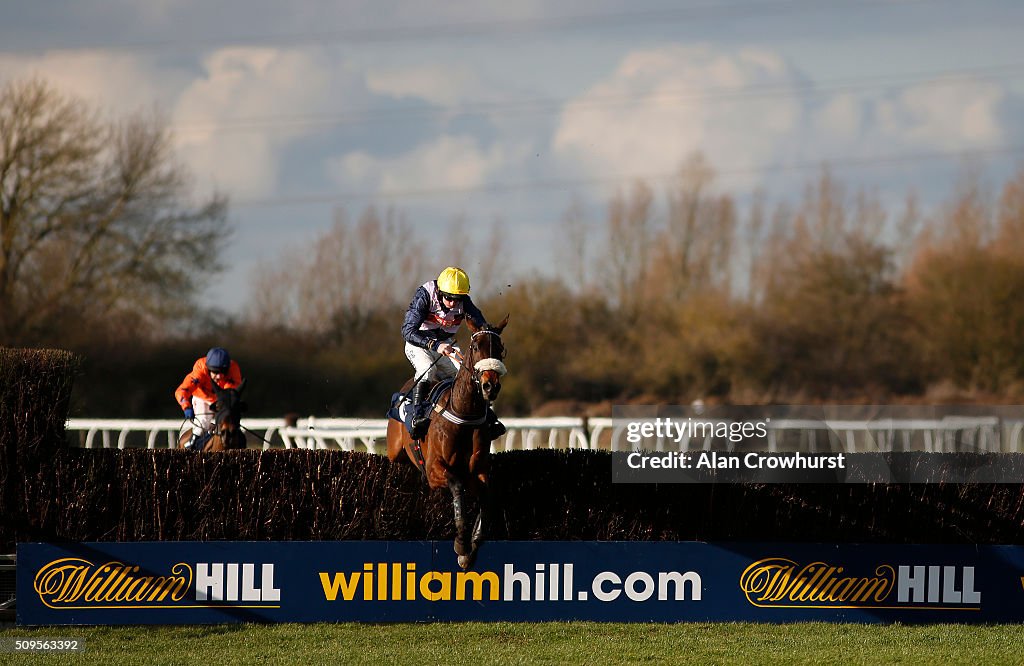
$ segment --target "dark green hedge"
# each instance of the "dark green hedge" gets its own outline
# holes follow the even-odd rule
[[[6,545],[17,539],[43,541],[442,539],[452,536],[450,498],[445,490],[428,493],[417,474],[407,466],[393,465],[380,456],[332,451],[250,451],[202,456],[178,451],[69,449],[40,464],[24,484],[28,520],[15,534],[9,529],[0,535]],[[500,453],[493,460],[493,483],[498,514],[493,539],[798,541],[920,543],[1024,543],[1024,503],[1019,485],[959,484],[899,485],[626,485],[610,483],[610,453],[566,450]]]
[[[0,346],[0,544],[8,551],[14,541],[9,535],[28,528],[31,520],[25,501],[27,497],[23,480],[34,471],[35,462],[53,457],[65,446],[65,427],[74,377],[79,367],[80,360],[69,352],[58,350],[13,349]]]
[[[55,350],[16,349],[0,347],[0,443],[6,452],[26,456],[45,456],[62,445],[66,418],[75,374],[80,366],[80,360],[70,352]]]
[[[78,360],[64,352],[2,349],[0,353],[0,378],[4,379],[0,416],[0,483],[0,552],[9,552],[17,541],[257,540],[446,539],[452,536],[451,502],[447,491],[428,492],[416,472],[379,456],[335,451],[256,451],[203,455],[181,451],[68,449],[63,444],[67,401]],[[611,483],[611,453],[575,450],[502,452],[494,457],[492,481],[497,513],[492,539],[773,541],[927,543],[1024,543],[1024,494],[1020,485],[965,484],[759,485],[631,485]]]

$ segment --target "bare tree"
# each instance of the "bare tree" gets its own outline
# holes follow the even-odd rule
[[[445,232],[444,239],[441,243],[441,249],[438,254],[440,261],[446,266],[457,266],[461,267],[466,264],[472,239],[469,233],[468,222],[464,213],[459,213],[451,219]]]
[[[727,288],[731,277],[730,270],[736,226],[735,206],[729,196],[714,196],[709,190],[716,174],[701,154],[695,154],[684,164],[674,187],[668,192],[669,206],[667,227],[658,244],[658,256],[655,264],[662,272],[659,282],[663,290],[662,295],[678,301],[696,290],[714,286]]]
[[[1017,172],[1013,178],[1004,185],[999,199],[997,223],[996,249],[1000,251],[1013,254],[1019,258],[1024,252],[1024,168]]]
[[[915,249],[921,238],[922,228],[922,214],[917,196],[912,192],[907,196],[902,210],[896,222],[896,236],[894,244],[894,259],[897,269],[900,274],[904,273],[912,260]]]
[[[41,80],[8,83],[0,92],[0,342],[13,343],[54,339],[68,322],[100,324],[105,317],[131,317],[136,331],[187,313],[196,300],[199,284],[218,268],[218,251],[226,236],[226,200],[216,195],[194,207],[187,204],[188,182],[184,170],[173,161],[169,131],[160,119],[138,115],[118,123],[103,123],[85,103],[62,95]]]
[[[647,280],[650,270],[651,236],[651,221],[653,202],[652,189],[645,183],[638,181],[634,185],[628,198],[620,192],[609,203],[607,223],[607,279],[615,304],[626,310],[635,310],[646,296]]]
[[[480,246],[479,250],[474,251],[474,256],[469,265],[473,273],[472,282],[480,287],[473,288],[474,300],[479,301],[496,295],[501,291],[510,271],[510,264],[506,250],[504,223],[500,218],[495,220],[486,239]]]
[[[264,292],[249,311],[250,318],[265,326],[282,326],[319,335],[341,334],[359,327],[375,314],[403,303],[412,293],[422,272],[421,261],[411,227],[397,211],[389,208],[382,216],[374,207],[365,210],[354,225],[343,209],[336,212],[334,225],[307,247],[298,247],[283,251],[275,263],[256,277],[256,283]]]
[[[939,244],[954,247],[982,247],[991,240],[996,230],[993,197],[987,190],[976,167],[969,165],[963,170],[956,184],[954,195],[932,223],[936,229],[934,241]]]
[[[588,239],[584,205],[580,198],[574,197],[569,206],[562,215],[562,230],[556,250],[559,264],[565,272],[571,286],[578,293],[584,291],[588,285]]]
[[[754,194],[744,229],[744,237],[748,250],[747,259],[748,263],[743,288],[748,299],[752,302],[758,298],[758,291],[756,287],[757,273],[765,248],[766,238],[766,226],[767,210],[766,195],[762,190],[758,190]]]

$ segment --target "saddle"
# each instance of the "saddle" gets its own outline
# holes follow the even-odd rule
[[[454,384],[454,378],[449,378],[439,382],[432,387],[426,400],[421,404],[417,406],[417,410],[413,410],[411,401],[405,393],[397,392],[392,395],[390,407],[386,416],[401,423],[406,427],[406,430],[411,432],[411,424],[414,416],[424,416],[429,419],[433,415],[435,406],[440,399]]]

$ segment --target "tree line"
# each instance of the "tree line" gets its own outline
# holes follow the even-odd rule
[[[641,181],[619,190],[596,218],[577,200],[568,205],[559,228],[558,271],[515,276],[507,266],[501,220],[481,235],[466,218],[452,220],[452,233],[474,239],[456,255],[427,254],[403,211],[370,206],[353,217],[340,210],[332,226],[312,242],[285,251],[255,277],[246,308],[236,316],[202,311],[195,300],[229,234],[224,196],[193,202],[188,173],[174,162],[167,125],[159,118],[141,116],[104,124],[92,110],[39,81],[9,83],[0,93],[0,345],[57,346],[78,351],[84,357],[71,415],[176,417],[171,393],[194,359],[215,343],[229,347],[249,377],[249,402],[260,416],[286,413],[381,416],[390,395],[409,374],[398,327],[413,289],[451,263],[470,269],[476,301],[490,318],[512,315],[505,336],[510,370],[499,404],[500,413],[599,412],[617,401],[684,403],[694,400],[749,403],[1013,400],[1024,394],[1024,306],[1017,295],[1024,292],[1024,169],[993,192],[968,170],[940,205],[926,211],[912,192],[897,207],[866,191],[851,191],[825,167],[795,201],[772,202],[764,192],[744,204],[717,184],[713,165],[701,154],[685,158],[676,178],[660,189]]]

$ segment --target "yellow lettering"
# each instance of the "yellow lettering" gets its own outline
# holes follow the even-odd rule
[[[114,596],[114,601],[119,602],[126,602],[134,589],[138,584],[138,580],[131,576],[126,575],[125,579],[120,585]],[[134,566],[127,569],[130,573],[138,572],[139,568],[138,566]]]
[[[154,579],[154,585],[146,601],[152,602],[155,601],[163,601],[167,598],[168,594],[172,594],[172,600],[179,600],[172,593],[176,586],[180,587],[183,583],[183,579],[172,577],[165,577],[161,576]]]
[[[371,601],[373,598],[372,594],[373,592],[373,563],[364,563],[363,590],[363,601]]]
[[[888,581],[876,578],[865,578],[860,580],[858,585],[852,596],[853,601],[871,601],[873,596],[875,602],[879,602],[886,598],[889,588]]]
[[[377,570],[378,568],[377,595],[378,600],[388,600],[387,583],[387,564],[382,562],[383,563],[378,563]]]
[[[402,599],[402,595],[401,564],[397,563],[392,563],[392,588],[391,599],[397,601]]]
[[[146,594],[150,590],[153,581],[153,577],[143,577],[135,580],[130,589],[126,600],[134,602],[143,602]],[[132,593],[131,588],[135,588],[136,586],[140,587]]]
[[[489,591],[488,596],[489,600],[495,601],[498,600],[498,591],[499,581],[496,572],[486,572],[482,574],[478,572],[463,572],[459,571],[456,576],[456,600],[465,600],[467,583],[471,583],[473,587],[472,599],[478,601],[483,599],[483,585],[487,582]]]
[[[406,579],[406,600],[411,601],[415,600],[416,589],[415,576],[416,567],[415,563],[409,563],[407,568]]]
[[[350,577],[346,577],[344,573],[335,573],[331,579],[326,572],[320,572],[319,576],[324,592],[327,601],[335,601],[340,590],[343,600],[350,601],[353,599],[361,574],[360,572],[353,572]]]
[[[447,600],[451,600],[451,576],[449,572],[444,572],[430,571],[420,579],[419,589],[421,596],[430,601]],[[430,584],[435,581],[439,581],[441,585],[440,591],[435,592],[431,590]]]
[[[856,581],[854,578],[845,578],[840,580],[838,584],[833,589],[829,596],[829,601],[838,602],[848,600],[850,591],[853,587]]]
[[[824,562],[817,561],[801,567],[793,561],[781,558],[768,558],[751,563],[744,571],[740,578],[740,587],[751,604],[758,605],[772,605],[778,603],[795,602],[807,607],[827,607],[843,603],[866,605],[883,602],[892,591],[895,579],[895,571],[891,565],[879,565],[875,571],[876,577],[841,577],[844,567],[833,567]]]

